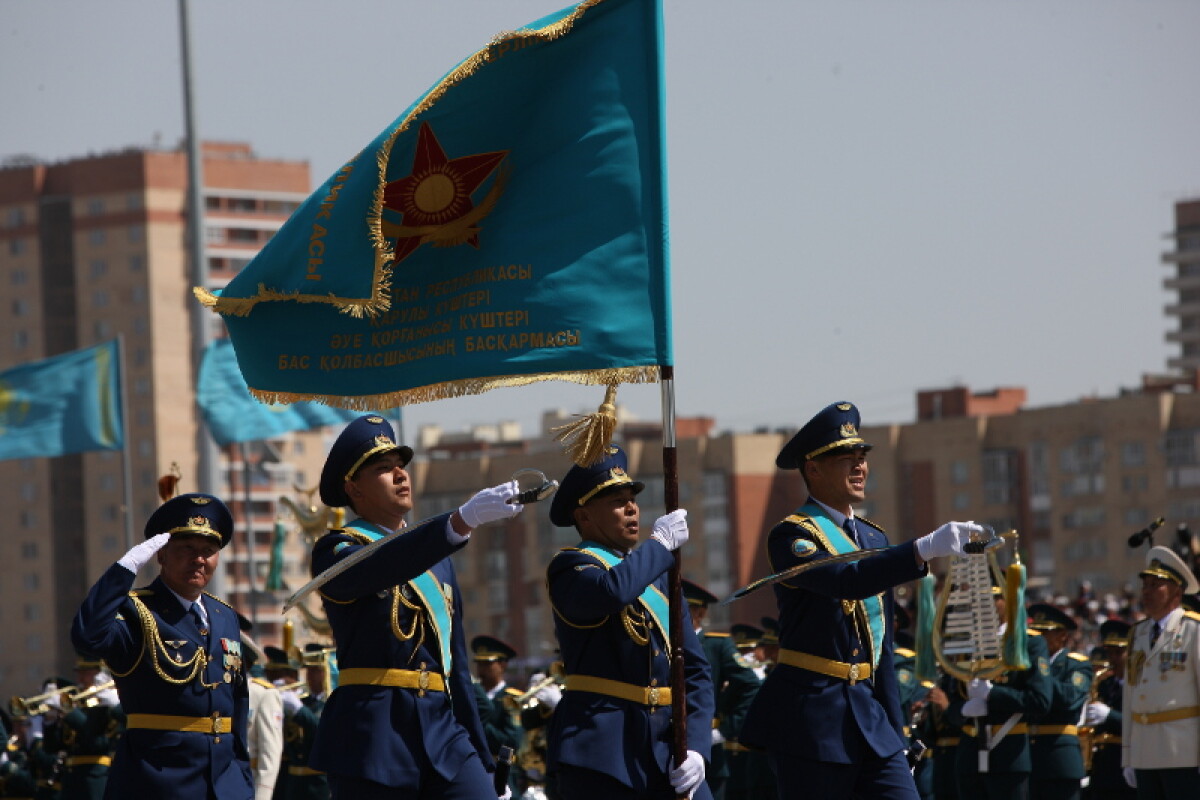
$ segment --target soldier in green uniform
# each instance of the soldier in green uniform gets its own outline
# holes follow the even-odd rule
[[[711,763],[704,777],[715,800],[724,800],[730,772],[724,744],[730,740],[736,741],[743,719],[761,682],[750,664],[738,654],[730,634],[705,630],[710,605],[718,601],[717,597],[698,584],[684,578],[682,587],[696,631],[710,666],[716,701],[716,713],[713,720],[713,743]]]
[[[0,764],[0,796],[7,798],[20,798],[24,800],[32,800],[36,792],[36,783],[30,768],[28,750],[33,741],[33,719],[16,708],[12,708],[13,714],[9,719],[10,727],[5,739],[5,748]]]
[[[41,735],[36,737],[29,750],[29,763],[36,783],[35,800],[60,800],[66,765],[68,742],[73,732],[63,724],[62,694],[75,688],[74,681],[61,677],[49,677],[42,683],[42,692],[56,692],[45,701],[47,709],[39,718]]]
[[[515,702],[523,693],[506,682],[506,672],[509,661],[518,655],[515,649],[496,637],[483,635],[472,638],[470,646],[475,665],[477,679],[474,683],[476,704],[493,760],[497,758],[501,747],[509,747],[515,755],[523,743],[523,733],[520,721],[520,711]],[[509,783],[515,797],[521,789],[520,769],[509,769]]]
[[[728,773],[724,791],[725,800],[751,800],[751,763],[756,758],[770,771],[762,754],[751,751],[738,741],[736,727],[731,735],[726,734],[724,742],[720,745]],[[749,667],[756,681],[751,697],[755,695],[766,673],[755,652],[763,633],[762,629],[745,623],[731,625],[729,637],[738,658]],[[714,759],[718,747],[714,745]]]
[[[309,760],[322,710],[331,688],[330,659],[333,650],[317,643],[308,643],[303,651],[302,662],[304,668],[306,691],[284,691],[283,698],[285,711],[284,730],[284,760],[287,772],[286,800],[329,800],[330,791],[325,773],[310,767]]]
[[[1030,726],[1032,770],[1030,797],[1034,800],[1079,800],[1085,775],[1078,728],[1084,705],[1088,699],[1093,678],[1089,656],[1069,651],[1070,641],[1078,626],[1070,616],[1055,606],[1047,604],[1033,604],[1028,609],[1030,626],[1041,633],[1050,654],[1049,663],[1053,692],[1050,709]]]
[[[282,754],[273,793],[272,800],[287,800],[289,793],[291,756],[295,748],[289,747],[288,737],[291,718],[301,706],[300,693],[296,687],[299,682],[299,661],[283,649],[275,646],[267,645],[262,648],[267,661],[263,666],[265,678],[280,691],[284,709]],[[293,727],[290,732],[293,737],[297,735],[297,730]]]
[[[1050,707],[1053,692],[1047,646],[1039,632],[1027,629],[1025,654],[1030,667],[1023,670],[1008,670],[993,680],[953,681],[946,693],[949,700],[945,713],[946,724],[962,729],[963,733],[956,751],[957,797],[973,800],[1023,800],[1028,797],[1031,762],[1027,720],[1043,717]],[[1005,619],[1005,600],[1003,594],[994,593],[998,618]]]
[[[125,718],[111,677],[103,668],[102,661],[90,655],[79,654],[74,668],[78,687],[77,700],[69,702],[61,722],[66,755],[62,791],[62,800],[99,800],[103,797],[109,769],[118,740],[124,730]]]
[[[1121,766],[1122,699],[1131,625],[1121,620],[1108,620],[1099,627],[1106,665],[1095,676],[1090,699],[1085,708],[1085,724],[1092,729],[1090,746],[1092,750],[1089,784],[1085,794],[1090,800],[1135,800],[1138,791],[1126,783]]]

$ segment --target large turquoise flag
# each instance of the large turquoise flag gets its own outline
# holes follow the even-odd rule
[[[298,431],[333,425],[343,425],[356,417],[358,412],[312,402],[300,402],[288,405],[268,405],[257,401],[251,394],[238,366],[232,343],[227,338],[211,342],[203,355],[197,386],[197,402],[214,439],[220,445],[271,438],[293,431]]]
[[[51,457],[87,451],[122,449],[124,444],[118,341],[113,340],[96,346],[25,364],[0,372],[0,459]]]
[[[217,297],[198,288],[197,296],[224,316],[243,374],[254,395],[268,403],[317,399],[354,409],[400,405],[551,379],[600,384],[657,380],[658,367],[671,364],[663,112],[661,13],[659,0],[589,0],[502,35],[458,64],[309,197],[260,253]],[[382,64],[376,83],[387,84],[386,66]]]

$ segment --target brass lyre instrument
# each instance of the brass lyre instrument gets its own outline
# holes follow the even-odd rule
[[[99,694],[115,687],[115,681],[111,680],[77,691],[67,691],[62,693],[62,704],[65,711],[78,707],[93,707],[99,704]]]
[[[1090,725],[1079,725],[1078,736],[1085,772],[1090,774],[1094,754],[1097,744],[1095,740],[1095,728]],[[1083,718],[1086,719],[1087,707],[1097,701],[1100,684],[1112,674],[1112,667],[1107,665],[1095,672],[1089,691],[1088,699],[1083,708]]]
[[[46,713],[51,707],[47,701],[56,696],[64,694],[69,690],[63,689],[56,689],[39,694],[25,697],[15,696],[11,697],[9,706],[11,714],[18,717],[31,716],[37,716]]]
[[[1001,622],[994,602],[992,586],[1005,584],[994,552],[1008,540],[1017,538],[1014,530],[996,536],[993,529],[985,525],[983,536],[975,534],[976,540],[966,546],[967,553],[951,557],[937,605],[932,640],[935,659],[946,673],[964,682],[974,679],[989,680],[998,677],[1008,669],[1003,657],[1003,641],[998,634]]]

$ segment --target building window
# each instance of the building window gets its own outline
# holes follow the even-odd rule
[[[1145,465],[1145,448],[1143,442],[1127,442],[1122,444],[1121,449],[1121,465],[1127,467],[1137,467]]]
[[[208,227],[205,231],[205,238],[207,243],[212,244],[223,244],[226,240],[226,232],[224,228],[214,227]]]
[[[27,300],[23,298],[15,298],[12,303],[13,316],[22,317],[27,315],[29,310],[29,304]]]
[[[144,285],[139,284],[134,286],[133,286],[130,293],[131,301],[138,304],[143,304],[146,300],[147,293]]]
[[[969,467],[967,463],[962,461],[953,461],[950,466],[951,483],[955,485],[962,485],[968,482],[969,478]]]
[[[95,246],[105,244],[106,240],[106,231],[103,229],[94,229],[88,232],[88,243]]]
[[[93,334],[96,341],[104,341],[112,338],[112,325],[108,321],[102,320],[96,320],[93,325]]]
[[[40,580],[38,573],[26,573],[23,577],[23,583],[25,591],[35,591],[39,588]]]
[[[970,508],[970,494],[964,491],[960,491],[954,493],[953,505],[956,511],[963,511]]]
[[[1017,492],[1017,467],[1015,453],[1005,450],[990,450],[984,452],[982,458],[984,504],[1008,504],[1013,502]]]
[[[102,259],[92,259],[89,264],[90,274],[92,278],[99,278],[107,273],[108,266],[106,261]]]
[[[134,254],[129,257],[129,270],[132,272],[143,272],[145,268],[145,258],[140,254]]]
[[[25,285],[28,283],[29,273],[23,269],[14,269],[10,274],[10,283],[15,286]]]
[[[25,254],[28,250],[27,241],[23,238],[14,238],[9,241],[9,254],[15,256]]]
[[[29,336],[28,332],[22,329],[18,329],[13,332],[13,345],[14,349],[21,350],[26,348],[29,343]]]
[[[130,225],[127,234],[128,243],[142,243],[145,239],[145,230],[144,225]]]
[[[98,216],[103,214],[105,206],[103,198],[93,198],[87,201],[87,213],[92,216]]]
[[[145,204],[141,194],[132,193],[127,195],[125,205],[127,210],[141,210]]]
[[[39,604],[33,603],[26,603],[24,606],[24,619],[29,622],[33,622],[38,621],[41,617],[41,608]]]
[[[1134,493],[1148,490],[1148,476],[1144,474],[1138,475],[1126,475],[1122,477],[1122,490],[1127,493]]]
[[[7,228],[14,228],[22,226],[25,222],[24,210],[18,207],[8,209],[5,218]]]
[[[28,560],[37,558],[39,554],[38,543],[36,542],[27,542],[29,541],[21,543],[21,552],[22,558]]]
[[[37,515],[32,510],[23,510],[20,515],[21,526],[28,529],[35,529],[38,525]]]

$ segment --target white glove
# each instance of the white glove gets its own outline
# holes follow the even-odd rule
[[[498,800],[511,800],[512,796],[512,791],[511,786],[506,785],[505,790],[503,794],[499,796]]]
[[[712,745],[717,746],[723,744],[726,740],[724,736],[718,728],[712,728]]]
[[[281,693],[285,713],[290,714],[294,714],[300,710],[303,705],[298,692],[294,691],[285,691]]]
[[[690,799],[695,790],[703,780],[705,775],[704,759],[697,751],[688,750],[684,762],[677,768],[671,770],[668,777],[673,789],[680,795],[685,795]]]
[[[477,493],[458,509],[460,515],[466,525],[473,529],[488,523],[514,517],[523,510],[523,505],[505,503],[507,499],[519,493],[519,487],[516,479],[500,485],[482,490]]]
[[[963,551],[963,545],[970,541],[971,532],[981,533],[984,528],[972,522],[950,522],[943,525],[931,533],[917,539],[915,543],[917,552],[921,559],[927,562],[934,558],[955,555],[961,555]]]
[[[1109,706],[1099,701],[1093,701],[1087,704],[1085,712],[1085,724],[1092,727],[1098,726],[1105,722],[1109,716],[1111,710]]]
[[[678,509],[666,515],[658,518],[654,524],[651,538],[657,541],[670,551],[674,551],[687,542],[689,537],[689,533],[686,521],[686,509]]]
[[[987,715],[987,706],[986,701],[992,687],[991,681],[974,679],[969,682],[967,687],[968,697],[962,708],[962,715],[969,717],[983,717]]]
[[[1123,776],[1126,783],[1130,788],[1136,788],[1137,784],[1135,771],[1133,767],[1123,767]]]
[[[555,709],[561,700],[562,696],[562,690],[555,682],[542,687],[535,692],[534,697],[540,704],[551,710]]]
[[[166,532],[158,534],[135,546],[116,562],[136,575],[139,570],[152,559],[157,552],[165,545],[170,538],[170,534]]]

